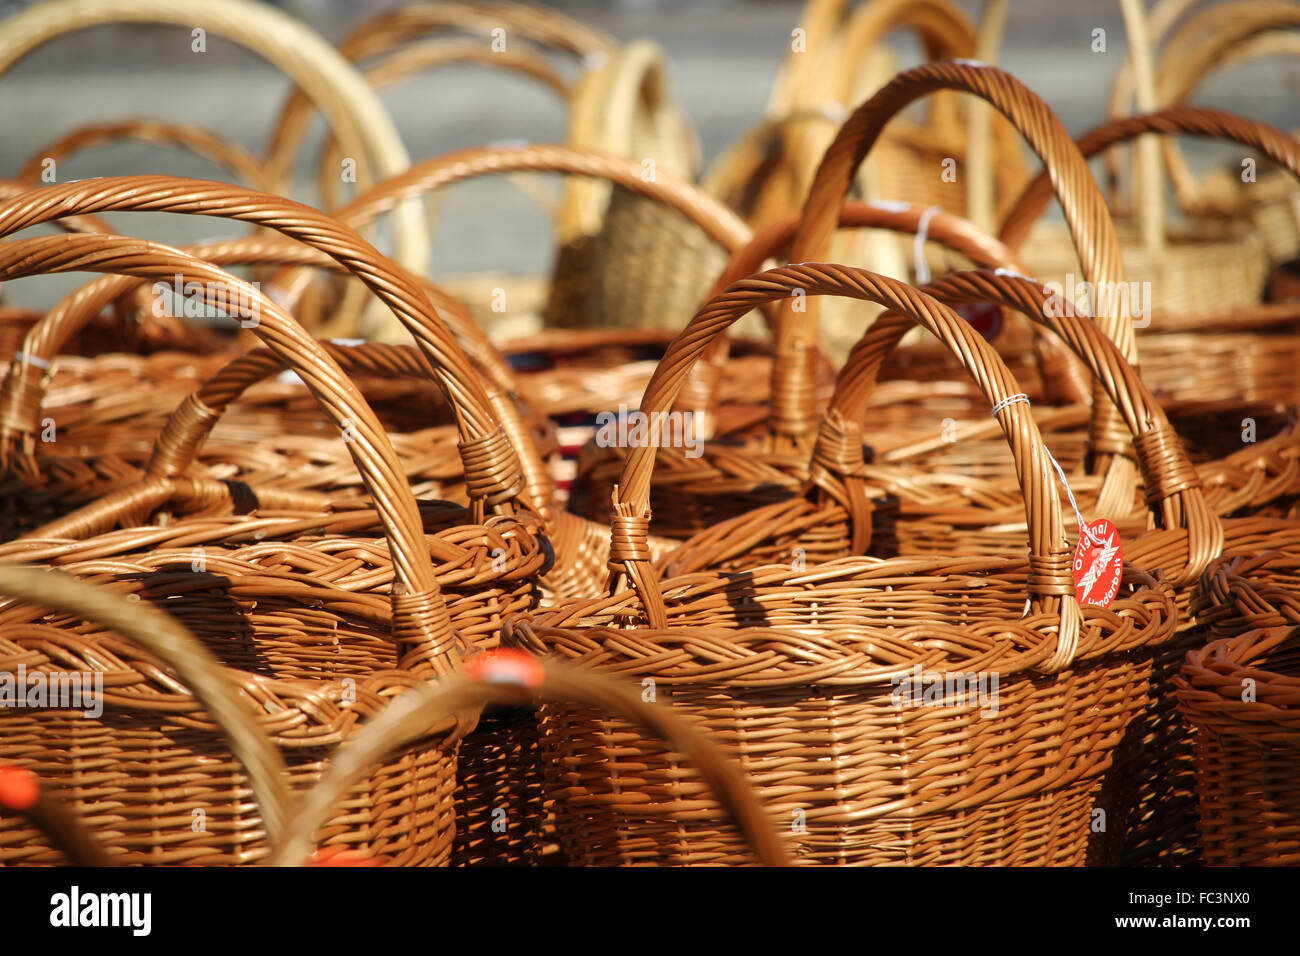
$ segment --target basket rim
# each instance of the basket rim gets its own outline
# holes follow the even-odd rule
[[[996,669],[1000,676],[1052,677],[1043,667],[1055,653],[1057,618],[1050,614],[955,624],[942,619],[943,610],[935,609],[935,621],[894,627],[868,624],[825,628],[692,626],[688,623],[659,628],[618,627],[603,620],[641,608],[636,590],[628,589],[608,597],[568,602],[561,607],[509,617],[503,625],[503,644],[520,644],[530,651],[561,656],[665,683],[761,688],[800,686],[889,686],[918,665],[928,672],[943,669],[948,673]],[[663,580],[664,603],[686,617],[685,600],[709,601],[708,610],[716,614],[719,600],[741,579],[743,589],[803,587],[802,595],[814,597],[821,586],[842,597],[847,586],[860,593],[888,594],[903,576],[943,576],[956,583],[973,581],[983,567],[990,582],[1003,576],[1012,595],[1006,606],[1019,605],[1027,565],[1021,558],[874,558],[850,557],[819,564],[800,573],[776,564],[741,573],[699,572]],[[1174,595],[1167,584],[1135,569],[1125,568],[1125,581],[1135,588],[1106,609],[1084,606],[1076,667],[1113,654],[1149,650],[1173,638],[1175,620]],[[875,587],[835,580],[862,571],[877,573],[883,583]],[[928,646],[911,641],[922,636],[933,639]]]

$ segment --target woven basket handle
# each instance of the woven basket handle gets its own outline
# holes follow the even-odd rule
[[[476,147],[420,161],[404,174],[382,183],[335,212],[340,221],[359,228],[404,199],[431,192],[461,181],[483,175],[526,171],[562,173],[601,179],[677,210],[729,253],[751,238],[748,227],[729,209],[688,182],[659,171],[653,180],[644,180],[641,161],[560,145],[532,144],[520,146]],[[290,283],[285,290],[288,295],[301,294],[296,285]]]
[[[22,166],[16,179],[39,185],[45,161],[52,160],[57,163],[76,153],[97,147],[127,141],[186,150],[192,154],[235,176],[238,182],[260,190],[273,191],[273,184],[262,168],[260,161],[238,143],[197,125],[150,118],[131,118],[118,121],[85,125],[66,134],[34,152]]]
[[[1300,26],[1300,8],[1290,3],[1258,2],[1239,2],[1227,7],[1216,7],[1201,12],[1172,37],[1161,60],[1156,82],[1157,105],[1168,107],[1182,105],[1212,75],[1254,60],[1281,55],[1293,57],[1300,53],[1300,36],[1294,30]],[[1183,208],[1193,208],[1198,185],[1176,143],[1167,139],[1164,144],[1166,166]]]
[[[106,627],[135,643],[169,667],[202,704],[231,746],[231,751],[244,768],[270,842],[282,839],[290,822],[292,803],[286,784],[287,774],[279,752],[259,725],[253,707],[226,675],[226,668],[176,620],[144,601],[132,601],[102,585],[94,585],[58,571],[8,565],[0,566],[0,596],[42,607]]]
[[[966,219],[945,212],[928,210],[905,203],[889,201],[862,202],[852,201],[844,204],[839,213],[838,228],[878,228],[916,236],[925,222],[928,239],[969,259],[979,267],[1018,270],[1014,255],[1004,244],[976,227]],[[710,291],[709,298],[716,296],[733,283],[761,270],[765,261],[777,257],[788,248],[798,230],[801,220],[799,214],[793,214],[756,233],[748,243],[734,252]],[[704,418],[704,437],[712,437],[714,430],[710,412],[716,405],[715,392],[720,385],[728,353],[727,340],[720,337],[711,344],[702,361],[695,365],[678,401],[677,406]]]
[[[432,40],[405,46],[373,65],[365,67],[361,73],[373,90],[381,90],[413,75],[433,69],[458,65],[472,65],[507,71],[531,80],[548,89],[567,105],[573,85],[544,57],[528,48],[511,48],[495,51],[481,40],[450,40]],[[317,167],[317,181],[324,209],[335,209],[339,204],[339,176],[341,149],[337,140],[327,134]],[[296,100],[306,111],[309,105],[305,100]]]
[[[373,176],[390,177],[406,168],[410,161],[392,120],[378,98],[330,44],[305,25],[268,6],[246,0],[190,0],[180,5],[168,0],[120,0],[109,5],[96,0],[46,0],[0,22],[0,74],[45,42],[65,34],[101,25],[124,23],[168,24],[190,31],[198,27],[238,44],[271,62],[311,97],[358,165],[358,181],[368,184]],[[429,251],[417,205],[411,204],[398,211],[396,222],[397,261],[416,272],[423,270]],[[287,191],[289,170],[267,166],[267,173],[280,188]]]
[[[1021,390],[994,349],[948,307],[903,282],[852,267],[822,264],[806,264],[769,270],[736,283],[702,307],[685,330],[674,341],[647,386],[640,409],[650,423],[648,442],[657,442],[655,425],[672,405],[689,369],[715,337],[759,303],[794,296],[836,295],[876,302],[929,329],[964,362],[993,406],[998,407],[997,417],[1007,434],[1025,503],[1030,553],[1029,595],[1032,606],[1061,618],[1053,667],[1065,666],[1076,652],[1081,616],[1070,571],[1071,562],[1047,450],[1027,406],[1002,401]],[[616,593],[630,581],[641,597],[650,627],[666,627],[666,611],[647,543],[650,522],[649,495],[656,451],[654,444],[630,447],[616,492],[611,522],[610,591]]]
[[[256,189],[273,191],[274,187],[269,177],[265,175],[259,160],[238,143],[199,126],[151,118],[131,118],[113,122],[89,124],[78,128],[35,151],[21,167],[17,177],[21,181],[40,185],[46,162],[57,163],[76,153],[97,147],[126,141],[184,150],[233,175],[235,181]],[[142,321],[147,323],[160,321],[146,312],[141,312]],[[143,297],[135,303],[137,307],[144,303]],[[97,231],[112,232],[109,228]]]
[[[1162,42],[1176,23],[1190,9],[1202,0],[1159,0],[1151,8],[1145,19],[1145,34],[1152,58],[1160,61],[1153,69],[1153,76],[1158,76],[1165,58],[1159,52]],[[1115,75],[1109,97],[1106,116],[1110,119],[1120,119],[1132,114],[1136,83],[1133,58],[1125,57]],[[1105,158],[1106,169],[1113,202],[1117,200],[1115,193],[1120,178],[1120,156],[1112,151]]]
[[[231,490],[225,483],[201,484],[185,477],[221,416],[252,386],[287,367],[281,356],[266,348],[256,348],[232,360],[181,402],[168,418],[155,441],[141,478],[134,484],[108,493],[75,512],[45,524],[31,536],[40,538],[85,537],[105,533],[165,505],[191,501],[207,508],[213,504],[210,493],[230,500]],[[372,343],[347,346],[321,340],[318,345],[350,376],[359,373],[427,380],[430,371],[422,355],[412,347]],[[332,498],[325,493],[284,491],[286,501],[301,501],[303,507],[327,507]],[[253,489],[264,507],[274,507],[262,499],[278,494],[276,489]]]
[[[803,210],[804,219],[790,253],[794,261],[818,260],[825,254],[855,172],[889,120],[915,99],[940,89],[964,90],[986,100],[1014,124],[1047,166],[1089,281],[1112,287],[1124,277],[1118,238],[1102,195],[1078,150],[1047,105],[1012,76],[994,67],[960,63],[935,63],[903,72],[854,112],[826,153]],[[795,315],[787,302],[777,333],[777,356],[773,371],[772,426],[779,442],[794,444],[815,432],[817,423],[811,389],[816,328],[816,304],[807,303],[807,315]],[[1136,359],[1132,323],[1125,303],[1113,315],[1099,316],[1098,323],[1131,362]],[[1094,406],[1095,428],[1104,434],[1124,434],[1116,412],[1102,397]]]
[[[524,477],[523,497],[537,508],[548,523],[553,519],[555,487],[513,396],[518,388],[506,360],[456,299],[426,280],[416,280],[485,380],[483,390],[517,454]],[[195,244],[180,249],[213,265],[289,265],[342,270],[341,264],[321,251],[282,236],[256,237]],[[128,276],[103,276],[61,300],[47,314],[47,320],[73,329],[83,328],[110,303],[138,288],[141,280]],[[0,420],[0,461],[8,467],[20,466],[35,474],[39,469],[36,439],[44,381],[30,383],[39,391],[23,393],[21,419]],[[276,293],[276,302],[292,315],[297,297]],[[420,376],[431,377],[427,364],[420,363]]]
[[[947,0],[873,0],[857,7],[850,13],[841,33],[839,57],[844,66],[837,75],[836,103],[851,104],[858,92],[851,85],[856,76],[853,67],[869,59],[890,34],[904,29],[912,31],[920,43],[927,62],[973,58],[976,52],[977,28],[962,10]],[[929,103],[930,113],[925,125],[943,135],[960,135],[963,126],[956,97],[939,95]]]
[[[165,211],[225,217],[268,227],[328,254],[355,275],[392,311],[424,352],[457,417],[467,484],[477,519],[489,505],[508,506],[525,482],[516,456],[494,414],[471,363],[434,312],[419,285],[343,223],[297,202],[227,184],[170,177],[116,177],[55,185],[32,191],[0,204],[0,236],[75,213],[107,211]],[[28,361],[12,363],[0,399],[0,427],[21,427],[27,420],[22,409],[39,391],[39,374],[29,357],[48,364],[75,328],[43,321],[26,336],[22,350]]]
[[[157,440],[141,481],[145,484],[182,478],[195,459],[201,446],[227,408],[251,386],[284,368],[284,362],[277,354],[264,349],[256,349],[235,359],[184,400],[168,420]],[[391,377],[430,378],[429,367],[420,352],[409,347],[368,342],[349,347],[322,341],[321,347],[349,374],[363,372]],[[514,447],[528,449],[520,457],[529,472],[529,499],[541,502],[540,507],[546,509],[549,527],[554,518],[552,505],[555,490],[532,438],[512,402],[502,395],[499,408],[511,417],[504,424]],[[121,497],[121,510],[112,516],[113,521],[137,507],[126,492]],[[99,513],[104,521],[110,519],[101,508]],[[101,502],[114,497],[109,494]]]
[[[345,434],[354,436],[347,446],[377,511],[390,548],[394,571],[392,594],[394,640],[420,658],[441,667],[456,661],[455,639],[431,561],[417,504],[387,435],[359,391],[328,353],[282,309],[266,296],[222,270],[163,245],[114,235],[43,236],[0,244],[0,278],[9,279],[44,273],[91,271],[135,275],[168,281],[177,276],[203,284],[205,296],[218,289],[239,291],[239,303],[232,303],[228,294],[224,305],[257,318],[255,333],[301,377],[333,423]],[[57,523],[59,532],[73,536],[92,523],[95,503]],[[49,535],[48,526],[37,534]]]
[[[418,3],[382,14],[360,24],[339,45],[337,53],[352,64],[391,53],[414,39],[442,31],[456,31],[481,36],[480,44],[487,45],[497,29],[505,30],[506,50],[510,51],[516,38],[577,57],[597,59],[613,50],[615,44],[612,38],[562,14],[541,7],[514,3],[475,4],[471,3]],[[281,180],[289,174],[294,157],[299,149],[312,113],[312,101],[301,88],[296,87],[288,97],[275,124],[267,157],[267,168]]]
[[[1035,280],[997,270],[952,272],[920,288],[948,306],[972,301],[989,302],[1018,311],[1064,340],[1071,352],[1082,361],[1120,411],[1132,435],[1150,509],[1164,528],[1182,528],[1188,530],[1190,563],[1178,576],[1179,585],[1193,582],[1223,547],[1223,527],[1205,500],[1200,479],[1161,406],[1109,340],[1087,319],[1065,314],[1054,294]],[[813,456],[813,479],[849,507],[853,517],[855,550],[864,550],[869,534],[869,512],[861,510],[865,495],[845,493],[837,484],[863,464],[862,449],[869,411],[867,405],[881,367],[913,323],[899,316],[887,315],[875,323],[853,349],[839,380]]]
[[[84,214],[66,217],[52,224],[63,232],[78,233],[113,233],[113,228],[95,216]],[[0,179],[0,199],[7,199],[27,193],[33,188],[32,184]]]
[[[736,763],[670,708],[641,701],[639,691],[584,668],[558,662],[542,661],[519,652],[506,651],[483,655],[467,662],[468,677],[456,675],[435,685],[424,684],[413,687],[373,718],[333,756],[327,773],[306,796],[270,861],[272,865],[301,865],[311,853],[313,832],[323,825],[331,811],[367,769],[387,755],[426,736],[431,729],[452,726],[458,713],[473,712],[491,704],[522,705],[544,701],[560,703],[578,702],[624,718],[661,739],[694,763],[763,865],[788,866],[789,857],[771,819]]]
[[[750,229],[728,208],[687,181],[659,172],[648,182],[643,176],[643,167],[638,159],[612,156],[562,145],[533,144],[525,146],[477,147],[421,161],[403,175],[382,183],[336,212],[339,221],[360,228],[402,200],[436,191],[467,179],[483,175],[517,172],[548,172],[599,178],[676,210],[730,254],[750,240]],[[295,301],[305,290],[310,276],[301,272],[288,279],[282,289],[289,301]],[[711,388],[701,385],[700,395],[711,395]]]
[[[1090,157],[1113,146],[1147,133],[1190,135],[1231,141],[1257,149],[1270,160],[1295,175],[1300,175],[1300,145],[1286,133],[1268,125],[1223,111],[1196,107],[1173,107],[1152,113],[1108,122],[1084,134],[1076,143],[1083,157]],[[1029,184],[1013,205],[1002,226],[1000,237],[1009,247],[1016,248],[1022,243],[1046,204],[1049,186],[1045,174],[1041,174]]]
[[[361,227],[402,199],[439,190],[454,183],[482,175],[525,171],[562,173],[602,179],[660,203],[680,213],[731,255],[750,239],[749,228],[725,206],[686,181],[659,171],[652,180],[643,179],[643,167],[638,159],[611,156],[566,146],[534,144],[525,146],[483,147],[469,149],[418,162],[408,173],[380,185],[336,212],[340,221]],[[283,288],[292,301],[305,290],[309,276],[301,273],[290,278]],[[699,394],[711,397],[711,387],[701,385]]]

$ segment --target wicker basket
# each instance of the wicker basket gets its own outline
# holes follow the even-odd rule
[[[728,438],[708,443],[697,458],[671,448],[660,454],[650,499],[658,533],[669,539],[684,540],[763,503],[784,499],[797,491],[808,476],[806,455],[764,453],[739,429],[715,428],[709,410],[721,404],[705,394],[704,400],[687,403],[702,438],[717,432]],[[976,417],[982,422],[988,417],[977,409],[981,399],[973,385],[951,382],[953,368],[961,367],[944,348],[924,345],[908,347],[893,371],[918,381],[895,379],[873,397],[872,447],[882,453],[896,446],[911,443],[919,432]],[[1005,247],[956,216],[892,204],[849,203],[842,212],[839,225],[914,232],[924,218],[929,239],[948,252],[989,268],[1014,268],[1014,261]],[[583,484],[570,505],[594,520],[603,519],[628,450],[616,445],[602,447],[589,443],[583,450],[578,465]],[[764,230],[736,254],[714,286],[715,293],[759,269],[767,259],[783,253],[800,222],[793,217]],[[1028,343],[1028,332],[1022,323],[1006,337],[1026,343],[1013,371],[1039,377]],[[717,349],[701,363],[715,368],[730,358],[726,350]],[[1025,386],[1036,400],[1043,395],[1040,383]]]
[[[1300,528],[1292,528],[1291,538],[1278,550],[1226,557],[1207,570],[1201,612],[1214,640],[1189,652],[1176,679],[1178,710],[1194,731],[1196,784],[1201,840],[1207,864],[1223,866],[1294,865],[1300,861],[1300,806],[1292,795],[1299,737],[1295,712],[1298,686],[1296,643],[1300,633],[1296,586],[1300,567],[1296,547]]]
[[[436,686],[420,685],[400,697],[340,751],[327,776],[309,793],[275,857],[281,863],[305,859],[313,830],[317,829],[350,786],[372,765],[422,736],[426,727],[444,724],[457,713],[472,712],[493,704],[527,708],[537,702],[583,704],[624,719],[682,753],[715,794],[738,839],[750,848],[750,858],[771,866],[789,862],[771,820],[740,771],[713,743],[668,708],[644,702],[639,689],[563,663],[544,663],[516,652],[496,652],[467,660],[466,676],[445,679]],[[707,827],[719,826],[718,814],[707,812],[697,815]],[[498,815],[499,828],[508,830],[517,825],[508,813]]]
[[[1189,19],[1172,37],[1160,57],[1156,81],[1158,103],[1169,106],[1184,104],[1210,75],[1259,59],[1279,56],[1294,57],[1300,53],[1300,17],[1291,5],[1268,2],[1257,3],[1246,1],[1208,9]],[[1165,142],[1167,168],[1181,207],[1195,217],[1213,220],[1231,219],[1247,221],[1264,240],[1273,263],[1282,263],[1300,255],[1300,191],[1286,173],[1265,173],[1255,182],[1244,184],[1240,164],[1200,181],[1190,172],[1175,142]]]
[[[0,407],[12,410],[5,451],[16,491],[27,504],[17,515],[28,528],[54,516],[50,507],[66,510],[141,473],[156,434],[167,419],[159,400],[166,396],[174,405],[208,379],[199,401],[210,407],[225,407],[233,397],[252,387],[252,393],[222,416],[200,459],[213,475],[258,486],[324,491],[336,496],[359,488],[344,444],[324,434],[314,400],[298,380],[256,384],[282,367],[274,355],[263,350],[235,359],[225,370],[207,369],[198,380],[171,356],[159,375],[160,386],[146,396],[131,386],[132,378],[157,364],[127,356],[89,363],[77,380],[78,405],[52,405],[47,392],[20,390],[21,378],[8,379]],[[323,345],[348,373],[358,375],[371,404],[397,445],[416,495],[467,502],[452,407],[443,399],[420,353],[410,347],[373,344],[347,347]],[[420,284],[483,375],[485,391],[519,453],[529,498],[543,504],[553,497],[543,458],[555,449],[554,429],[548,420],[524,411],[526,421],[507,398],[516,388],[505,362],[455,301],[431,284]],[[69,337],[107,302],[126,295],[137,279],[108,276],[87,286],[53,309],[28,339],[38,364],[63,351]],[[212,264],[312,265],[346,271],[320,250],[278,237],[224,241],[187,248]],[[36,440],[48,415],[58,423],[58,442],[50,446]],[[68,475],[85,475],[72,497],[66,488]],[[50,481],[63,482],[62,498],[50,493]],[[287,292],[277,301],[292,309],[295,295]]]
[[[1097,280],[1118,276],[1118,256],[1103,199],[1083,161],[1047,106],[1015,79],[993,67],[945,63],[916,68],[901,74],[857,110],[842,128],[818,172],[789,256],[795,261],[820,261],[825,255],[855,170],[889,120],[915,99],[938,89],[966,90],[984,98],[1015,123],[1041,156],[1047,158],[1078,244],[1090,260],[1084,273]],[[777,359],[773,368],[769,437],[738,448],[707,447],[702,458],[680,464],[666,455],[670,467],[681,468],[683,484],[655,502],[655,516],[664,520],[670,533],[683,529],[689,534],[723,517],[745,513],[760,502],[784,496],[798,486],[821,416],[815,401],[813,367],[819,302],[794,294],[782,304],[776,331]],[[1131,512],[1135,478],[1132,461],[1116,456],[1107,471],[1111,484],[1102,514],[1107,514],[1113,500],[1117,518]],[[1106,422],[1117,448],[1126,447],[1127,431],[1119,420]],[[740,255],[741,263],[726,278],[734,278],[757,263]],[[1109,318],[1110,325],[1132,333],[1125,315]]]
[[[1202,220],[1190,231],[1178,233],[1168,229],[1163,212],[1164,186],[1157,139],[1150,137],[1139,143],[1139,154],[1131,190],[1135,198],[1136,220],[1123,230],[1125,270],[1131,280],[1150,284],[1153,314],[1143,320],[1157,330],[1171,331],[1213,324],[1213,316],[1257,304],[1263,296],[1269,268],[1266,246],[1257,232],[1238,223],[1211,224]],[[1146,17],[1140,0],[1120,0],[1130,44],[1139,109],[1146,115],[1162,105],[1157,88]],[[1066,282],[1077,261],[1060,231],[1041,226],[1025,247],[1024,263],[1040,278]],[[1020,248],[1004,226],[1001,236],[1012,248]],[[1025,231],[1019,231],[1016,240],[1024,239]]]
[[[161,177],[129,177],[53,186],[23,194],[3,204],[4,232],[77,213],[85,203],[97,208],[166,210],[225,215],[270,226],[313,247],[319,256],[322,251],[363,279],[414,331],[434,368],[454,367],[462,377],[478,379],[463,352],[428,320],[428,297],[409,279],[399,274],[369,246],[345,226],[313,210],[290,201],[228,185]],[[44,370],[68,335],[97,312],[98,302],[109,301],[127,285],[108,280],[81,300],[75,295],[39,324],[23,342],[24,361],[11,364],[5,385],[0,419],[6,426],[4,446],[16,474],[25,481],[32,472],[41,427],[40,408]],[[68,502],[62,496],[70,490],[90,498],[107,486],[106,478],[84,462],[75,462],[71,479],[63,480],[49,491],[42,491],[39,482],[27,481],[38,501],[45,501],[45,512],[16,517],[15,521],[46,520],[49,507],[64,507]],[[495,443],[498,427],[496,415],[482,413],[468,420],[476,438]],[[504,475],[487,478],[487,494],[496,494],[519,477]],[[120,482],[131,470],[117,459],[107,476]],[[241,262],[241,252],[225,248],[214,252]],[[473,324],[461,319],[462,332]],[[272,252],[272,260],[290,252]]]
[[[614,183],[672,212],[708,238],[724,257],[749,239],[748,230],[732,213],[685,182],[661,173],[652,180],[643,179],[641,163],[563,146],[534,145],[517,147],[474,148],[420,162],[408,174],[385,183],[338,211],[341,221],[360,227],[404,199],[418,196],[479,175],[519,172],[558,172]],[[517,374],[518,390],[537,413],[554,415],[563,425],[595,431],[595,414],[608,409],[612,400],[645,379],[645,369],[622,371],[630,348],[644,348],[647,342],[665,342],[663,333],[623,329],[593,333],[588,330],[549,333],[522,346],[533,355]],[[559,361],[544,361],[548,355],[562,358],[562,352],[590,348],[593,334],[609,347],[599,364],[611,370],[606,380],[581,382]],[[744,394],[749,402],[761,400],[761,383],[756,393],[753,364],[728,374],[733,385],[732,394]],[[607,392],[611,378],[631,382]],[[567,483],[573,475],[559,469],[556,478]],[[607,314],[608,325],[621,327],[624,323]],[[578,411],[585,413],[579,422],[572,421]],[[300,287],[294,283],[286,288],[290,294]],[[581,444],[570,437],[563,445]],[[625,303],[638,297],[629,293]],[[740,417],[747,424],[753,417]]]
[[[706,294],[710,282],[725,260],[712,235],[676,212],[633,191],[596,180],[567,182],[558,222],[560,244],[543,319],[547,327],[585,327],[680,328]],[[656,45],[639,40],[609,54],[601,65],[583,75],[573,95],[568,142],[576,148],[633,159],[639,167],[639,178],[653,180],[663,174],[691,182],[695,176],[697,147],[687,120],[673,102],[664,55]]]
[[[1292,404],[1300,398],[1291,375],[1275,373],[1295,365],[1294,328],[1300,309],[1295,303],[1259,304],[1268,265],[1261,256],[1234,275],[1233,282],[1247,282],[1254,290],[1246,305],[1231,305],[1236,295],[1215,287],[1217,272],[1191,268],[1187,289],[1196,288],[1197,304],[1194,308],[1171,307],[1153,278],[1140,262],[1144,254],[1130,245],[1125,254],[1126,274],[1152,282],[1152,299],[1166,304],[1147,319],[1138,338],[1144,377],[1153,388],[1174,397],[1285,401]],[[1293,178],[1300,174],[1300,149],[1293,138],[1274,128],[1235,115],[1204,108],[1177,107],[1102,125],[1079,139],[1078,146],[1086,157],[1146,133],[1186,134],[1231,141],[1256,148]],[[1044,205],[1046,181],[1042,176],[1029,185],[1008,214],[999,236],[1012,248],[1037,242],[1029,229]],[[1208,357],[1230,355],[1229,361],[1200,363],[1195,381],[1189,380],[1187,358],[1189,344]],[[1217,255],[1218,241],[1203,241],[1178,247],[1189,252],[1195,247],[1208,256]],[[1258,246],[1257,237],[1246,237],[1245,247]],[[1181,282],[1174,271],[1168,273],[1168,281]],[[1206,309],[1206,302],[1217,303],[1213,309]]]
[[[915,33],[929,61],[977,56],[992,60],[997,39],[980,35],[961,10],[944,0],[872,0],[847,13],[845,0],[815,0],[806,5],[800,28],[804,33],[787,57],[771,95],[766,120],[719,159],[707,181],[712,192],[737,206],[755,229],[765,228],[796,210],[805,197],[824,152],[850,108],[883,86],[897,70],[884,39],[900,30]],[[999,117],[993,129],[997,150],[982,149],[967,158],[968,120],[955,94],[936,95],[923,124],[902,118],[888,127],[870,158],[856,174],[854,186],[865,195],[935,207],[960,214],[968,208],[992,208],[995,198],[1019,187],[1026,175],[1014,129]],[[905,278],[912,257],[902,241],[875,233],[862,236],[837,236],[823,257],[826,261],[871,263],[874,270]],[[822,304],[821,330],[824,347],[837,364],[847,355],[860,325],[861,304],[846,313],[847,304],[835,300]],[[969,132],[987,138],[988,129],[977,124]]]
[[[751,778],[783,824],[797,861],[831,863],[1083,863],[1089,855],[1091,809],[1102,774],[1146,685],[1142,657],[1173,633],[1172,594],[1140,572],[1130,571],[1129,590],[1108,612],[1078,607],[1046,449],[1024,406],[1003,400],[1019,390],[990,347],[948,308],[894,280],[846,267],[808,265],[772,270],[741,282],[703,308],[660,366],[642,403],[648,414],[670,407],[689,365],[724,327],[756,304],[786,295],[794,288],[873,299],[922,323],[979,368],[982,389],[1005,427],[1024,482],[1030,562],[1006,558],[851,558],[814,566],[766,565],[729,573],[708,570],[660,581],[644,544],[653,444],[632,449],[613,513],[610,597],[570,603],[507,626],[507,640],[643,681],[740,755]],[[726,862],[736,851],[724,834],[686,832],[674,815],[697,805],[700,790],[668,754],[636,743],[623,726],[577,709],[545,708],[542,729],[548,751],[572,761],[571,783],[555,797],[561,842],[574,862],[600,862],[638,853],[673,861]],[[939,706],[897,706],[897,691],[914,667],[947,675],[997,671],[1004,687],[994,715],[967,701],[931,701]],[[626,763],[654,781],[654,798],[621,799],[623,764],[604,757],[610,746],[630,748]],[[952,748],[959,748],[962,771],[955,775]]]
[[[355,437],[349,444],[375,507],[277,511],[274,491],[258,491],[252,512],[109,530],[186,493],[216,498],[231,491],[196,481],[138,487],[76,513],[36,536],[0,548],[0,561],[38,561],[56,565],[79,577],[108,580],[142,598],[162,599],[171,615],[189,626],[240,680],[242,690],[263,707],[263,724],[289,756],[291,778],[304,782],[318,775],[333,746],[389,693],[455,666],[463,640],[494,629],[501,614],[531,606],[535,577],[548,558],[527,517],[493,516],[485,527],[466,523],[460,511],[422,516],[381,427],[337,365],[274,302],[247,288],[258,307],[258,333],[308,383],[337,427]],[[143,701],[99,723],[54,712],[8,714],[5,739],[21,749],[38,739],[54,750],[100,748],[107,734],[121,747],[113,761],[155,763],[160,775],[188,762],[192,770],[172,788],[152,779],[144,795],[132,794],[129,782],[105,787],[99,769],[74,772],[68,791],[91,812],[108,812],[126,802],[134,822],[113,840],[134,862],[247,862],[268,850],[222,745],[188,727],[173,685],[154,686]],[[327,842],[356,843],[407,862],[447,862],[453,833],[454,748],[433,737],[376,771],[328,833]],[[48,268],[183,276],[229,287],[239,281],[198,260],[140,241],[91,236],[13,241],[4,246],[6,279]],[[96,636],[26,607],[7,612],[5,623],[69,647],[66,660],[78,671],[95,669]],[[212,814],[238,822],[218,835],[191,831],[188,802],[199,779],[209,779]],[[176,459],[185,453],[164,434],[157,456]]]
[[[175,712],[176,732],[185,724],[191,737],[223,737],[235,770],[244,776],[245,788],[233,814],[216,814],[213,831],[243,828],[248,836],[257,838],[247,808],[256,809],[257,826],[273,842],[279,840],[291,817],[291,799],[285,785],[283,760],[260,725],[251,700],[241,696],[222,665],[170,616],[140,602],[128,600],[109,585],[97,587],[55,571],[7,566],[0,567],[0,592],[7,614],[25,606],[53,610],[69,622],[81,621],[115,634],[90,643],[68,633],[62,643],[68,651],[91,650],[95,659],[93,669],[111,689],[96,703],[115,713],[151,710],[167,698],[166,682],[178,680],[192,692],[193,701]],[[115,761],[130,747],[128,734],[104,734],[102,729],[83,734],[80,747],[52,753],[44,734],[34,739],[38,746],[23,748],[21,739],[6,738],[6,750],[19,762],[0,761],[0,774],[17,767],[37,769],[51,787],[41,784],[34,805],[11,808],[24,811],[28,822],[0,818],[0,864],[10,865],[49,858],[53,849],[77,865],[109,865],[116,859],[105,851],[100,835],[138,826],[139,816],[128,811],[147,802],[149,786],[134,767],[125,770]],[[134,799],[106,813],[86,818],[86,805],[69,804],[59,796],[57,783],[76,773],[67,763],[71,759],[101,763],[114,787],[134,789]],[[68,658],[43,654],[30,628],[7,629],[0,641],[4,654],[7,674],[21,662],[33,674],[43,663],[66,668]],[[177,810],[195,820],[194,810],[215,809],[216,788],[192,792],[189,806]],[[92,757],[85,748],[93,735],[101,737],[101,746]]]

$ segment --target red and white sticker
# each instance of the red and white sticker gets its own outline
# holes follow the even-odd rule
[[[1073,578],[1076,585],[1076,596],[1080,604],[1107,607],[1112,603],[1118,591],[1123,567],[1122,549],[1119,534],[1112,522],[1102,517],[1086,525],[1087,534],[1081,534],[1075,554],[1073,566]]]

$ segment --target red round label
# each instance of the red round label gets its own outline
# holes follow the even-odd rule
[[[1101,518],[1086,525],[1086,533],[1082,533],[1075,554],[1073,566],[1073,578],[1076,585],[1076,595],[1080,604],[1107,607],[1112,603],[1118,591],[1123,567],[1121,542],[1116,527],[1107,519]]]

